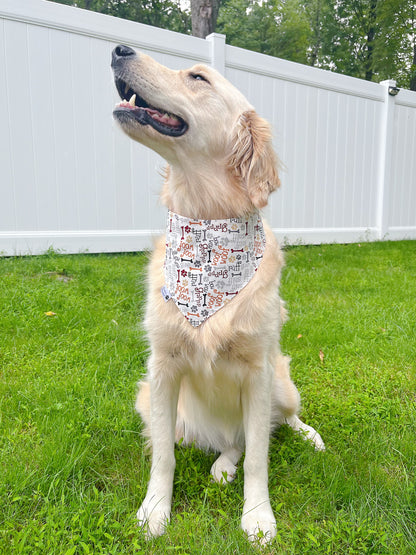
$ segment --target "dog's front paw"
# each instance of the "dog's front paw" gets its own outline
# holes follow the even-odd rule
[[[166,531],[166,527],[170,519],[170,506],[164,506],[162,503],[156,504],[149,502],[145,499],[137,513],[137,518],[139,526],[145,531],[146,538],[149,539],[163,535]]]
[[[258,542],[262,545],[265,545],[273,539],[276,535],[276,521],[269,503],[268,502],[257,507],[251,508],[246,508],[246,505],[244,506],[241,526],[246,533],[250,541],[254,543]]]

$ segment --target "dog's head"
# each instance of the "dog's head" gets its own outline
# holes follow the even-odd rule
[[[158,63],[150,57],[119,44],[113,51],[112,62],[116,87],[122,100],[116,107],[113,113],[115,119],[129,136],[159,153],[172,165],[181,168],[189,165],[189,160],[194,160],[197,167],[212,171],[214,161],[226,168],[233,181],[245,192],[256,207],[266,206],[268,194],[279,185],[276,167],[277,162],[272,145],[270,128],[266,121],[259,117],[244,96],[220,74],[213,69],[204,65],[197,65],[187,70],[174,71]]]

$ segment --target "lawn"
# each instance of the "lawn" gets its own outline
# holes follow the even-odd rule
[[[148,349],[139,326],[142,315],[146,255],[60,255],[52,252],[44,256],[0,259],[0,554],[121,554],[125,553],[232,554],[257,553],[238,528],[243,502],[243,474],[241,466],[235,482],[224,487],[212,483],[208,474],[215,455],[178,446],[172,521],[165,536],[147,544],[135,524],[135,513],[145,492],[150,466],[140,434],[141,424],[133,408],[137,379],[143,374]],[[316,454],[312,447],[284,426],[273,435],[270,448],[270,494],[278,525],[278,536],[264,553],[293,554],[405,554],[416,553],[416,242],[288,247],[281,289],[291,315],[282,335],[282,349],[292,357],[292,375],[303,397],[303,420],[320,431],[328,450]]]

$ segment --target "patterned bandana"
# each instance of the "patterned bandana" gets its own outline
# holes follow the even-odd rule
[[[246,218],[236,218],[216,220],[193,220],[169,211],[168,216],[166,238],[165,274],[166,286],[161,289],[166,302],[172,298],[179,309],[193,327],[197,327],[236,296],[249,282],[257,270],[262,259],[266,242],[262,221],[257,211]]]

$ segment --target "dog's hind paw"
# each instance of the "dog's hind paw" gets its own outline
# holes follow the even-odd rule
[[[325,451],[325,445],[319,433],[317,432],[312,428],[312,432],[310,434],[308,438],[309,441],[313,443],[316,451]]]
[[[137,512],[138,525],[145,531],[146,539],[151,539],[162,535],[166,532],[166,527],[170,519],[170,509],[161,507],[152,507],[144,502]]]
[[[287,423],[294,431],[299,433],[304,439],[308,441],[314,445],[316,451],[325,451],[325,445],[319,433],[315,429],[301,421],[296,415],[286,420]]]
[[[229,459],[220,457],[214,462],[211,468],[211,475],[215,481],[222,484],[233,481],[235,477],[237,468]]]
[[[316,451],[325,451],[325,445],[319,433],[312,427],[303,423],[298,432],[301,433],[305,439],[314,445]]]
[[[222,484],[233,481],[235,477],[237,469],[237,464],[242,454],[241,450],[235,447],[231,447],[223,451],[214,463],[211,468],[211,475],[215,481]]]
[[[266,504],[269,506],[247,510],[244,509],[241,524],[241,525],[251,543],[258,543],[261,545],[265,545],[271,541],[276,535],[277,531],[275,518],[269,504]]]

